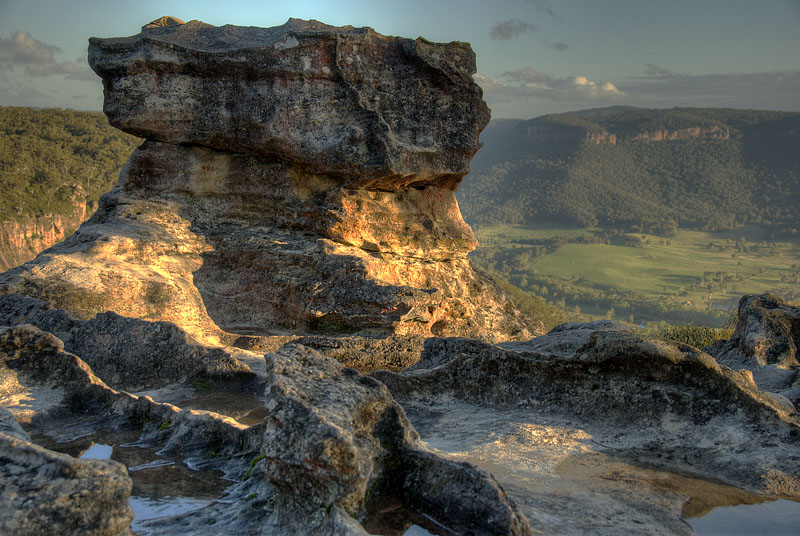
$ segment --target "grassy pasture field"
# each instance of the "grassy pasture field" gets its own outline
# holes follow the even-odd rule
[[[556,225],[533,226],[517,225],[497,225],[481,228],[476,234],[481,244],[476,254],[492,252],[497,256],[506,259],[500,271],[512,282],[531,292],[540,291],[542,279],[551,278],[577,289],[593,289],[605,295],[624,295],[634,293],[648,300],[683,310],[710,311],[734,307],[737,301],[743,294],[773,292],[790,301],[800,299],[800,240],[775,242],[765,239],[765,230],[757,226],[746,226],[732,231],[714,232],[679,230],[676,236],[668,238],[640,233],[625,233],[609,243],[573,243],[579,237],[590,238],[602,236],[607,231],[597,228],[567,228]],[[534,244],[558,237],[570,242],[559,245],[546,254],[525,255],[525,250]],[[591,317],[603,316],[603,307],[594,307],[592,302],[578,303],[562,292],[568,311],[576,305]],[[520,281],[539,281],[539,284],[520,285]],[[636,246],[620,244],[635,241]]]

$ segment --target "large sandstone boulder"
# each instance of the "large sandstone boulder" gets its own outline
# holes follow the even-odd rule
[[[479,145],[478,135],[488,120],[488,111],[471,76],[475,72],[474,54],[465,43],[441,44],[382,36],[367,28],[335,28],[313,21],[292,20],[277,28],[214,27],[196,21],[146,28],[134,38],[91,39],[90,64],[104,79],[106,112],[113,125],[148,139],[131,157],[116,188],[102,198],[97,213],[70,239],[0,277],[0,292],[35,296],[84,320],[107,310],[129,317],[172,322],[203,341],[218,341],[222,332],[244,335],[329,334],[356,333],[371,336],[468,336],[491,340],[525,339],[539,326],[523,318],[493,282],[472,267],[466,257],[477,242],[461,216],[454,193]]]
[[[264,476],[283,493],[276,508],[277,519],[287,526],[298,523],[297,535],[316,531],[315,524],[326,525],[332,508],[338,508],[358,518],[371,495],[395,495],[457,532],[488,536],[496,534],[531,535],[528,522],[491,475],[472,466],[445,460],[425,450],[419,443],[419,437],[399,404],[395,402],[384,385],[310,349],[299,345],[287,345],[279,351],[268,355],[267,417],[265,421],[262,447]]]
[[[198,21],[161,27],[145,27],[139,35],[127,38],[90,40],[89,63],[103,79],[106,99],[104,109],[112,125],[137,136],[172,143],[185,143],[278,159],[298,165],[308,172],[349,177],[348,183],[388,190],[431,184],[454,188],[468,169],[468,162],[479,147],[478,133],[489,122],[489,111],[471,77],[476,70],[474,54],[467,43],[437,44],[426,40],[383,36],[368,28],[334,27],[317,22],[293,19],[276,28],[213,26]]]
[[[738,321],[734,332],[728,341],[717,343],[705,349],[720,362],[734,369],[750,371],[759,388],[769,392],[783,401],[800,405],[800,355],[797,350],[800,346],[800,307],[791,306],[773,294],[743,296],[740,300],[738,310]]]

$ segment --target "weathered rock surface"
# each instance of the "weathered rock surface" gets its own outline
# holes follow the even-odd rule
[[[93,436],[98,430],[112,431],[118,428],[138,431],[128,442],[139,436],[138,447],[158,450],[160,456],[176,457],[192,467],[221,470],[232,480],[240,480],[257,454],[263,432],[257,426],[247,427],[230,418],[205,411],[186,410],[142,396],[116,391],[105,385],[80,358],[63,350],[63,344],[59,339],[32,326],[19,326],[12,328],[0,328],[0,402],[9,409],[0,411],[0,454],[4,487],[0,494],[0,525],[3,534],[131,534],[129,526],[133,516],[128,501],[132,486],[123,466],[114,461],[80,460],[30,444],[30,437],[17,423],[18,418],[38,436],[49,436],[52,449],[77,437]],[[263,499],[258,504],[269,501],[276,491],[267,481],[261,480],[234,485],[229,492],[231,499],[212,506],[192,518],[202,526],[209,527],[220,515],[244,534],[256,531],[269,512],[253,511],[253,501],[244,498],[254,493]],[[198,527],[193,524],[184,531],[185,519],[179,518],[167,523],[154,523],[157,528],[141,527],[136,532],[147,534],[199,534]],[[20,442],[5,441],[12,433]]]
[[[254,380],[255,376],[248,366],[223,349],[201,345],[182,330],[167,322],[148,322],[134,318],[127,318],[111,312],[98,314],[94,319],[82,320],[73,318],[63,310],[50,307],[40,300],[16,295],[0,296],[0,325],[31,324],[44,331],[55,333],[60,339],[58,343],[69,352],[79,354],[105,382],[112,386],[132,391],[199,379]],[[6,338],[17,332],[7,332],[0,341],[0,352]]]
[[[721,363],[734,369],[750,371],[756,384],[763,390],[778,396],[781,401],[797,405],[800,401],[800,355],[797,350],[800,345],[800,308],[789,305],[779,298],[771,294],[745,296],[740,299],[738,311],[738,320],[734,333],[728,341],[716,344],[705,349]]]
[[[603,323],[565,325],[528,343],[489,344],[461,339],[429,339],[419,365],[399,374],[383,371],[370,373],[384,383],[404,406],[425,443],[455,460],[467,460],[490,469],[531,522],[533,530],[561,534],[605,532],[611,525],[641,532],[643,522],[649,526],[644,533],[682,533],[679,505],[692,496],[686,484],[680,492],[669,483],[675,475],[647,473],[636,465],[723,482],[760,493],[800,497],[800,421],[797,414],[757,388],[749,372],[734,371],[718,364],[712,357],[688,346],[649,338]],[[645,489],[611,492],[604,480],[617,478],[634,482],[654,482]],[[552,516],[552,512],[568,506],[594,512],[596,517]]]
[[[382,36],[369,28],[333,27],[318,22],[293,19],[276,28],[213,26],[198,21],[162,27],[145,26],[139,35],[125,38],[90,40],[89,63],[103,79],[106,99],[104,109],[113,125],[137,136],[177,144],[195,144],[238,153],[248,153],[294,163],[310,172],[352,177],[352,184],[389,190],[431,184],[454,188],[468,170],[468,162],[479,147],[478,134],[489,121],[489,111],[471,77],[476,70],[474,53],[466,43],[437,44],[424,40]]]
[[[292,19],[284,26],[268,29],[209,26],[198,22],[146,28],[137,37],[91,40],[91,64],[104,79],[107,113],[113,125],[149,138],[131,157],[116,188],[102,198],[96,215],[64,243],[0,277],[0,292],[35,296],[84,320],[107,310],[138,319],[169,321],[201,340],[218,343],[224,332],[246,335],[331,334],[357,333],[372,336],[468,336],[491,340],[524,339],[537,330],[538,323],[522,318],[492,280],[471,267],[466,255],[477,245],[471,230],[462,219],[453,192],[465,173],[489,114],[471,77],[475,69],[473,51],[464,43],[439,44],[382,36],[369,29],[339,28]]]
[[[129,528],[133,515],[128,502],[132,484],[124,467],[116,462],[105,460],[81,460],[45,449],[32,443],[29,435],[19,424],[17,418],[29,423],[33,418],[62,407],[68,391],[90,389],[94,386],[89,367],[77,357],[63,351],[63,344],[58,338],[30,326],[19,326],[15,328],[0,328],[0,400],[4,407],[0,409],[0,479],[3,483],[0,493],[0,534],[16,535],[82,534],[99,535],[132,535]]]
[[[28,434],[19,424],[12,413],[7,409],[3,407],[0,407],[0,433],[23,441],[30,441],[30,437]],[[5,393],[5,386],[2,388]],[[7,381],[3,381],[4,385]]]
[[[123,466],[117,462],[105,460],[80,460],[39,447],[23,440],[0,433],[0,479],[4,483],[0,492],[0,532],[5,535],[29,536],[59,534],[81,534],[103,536],[133,534],[129,528],[133,515],[127,501],[132,485]]]
[[[79,357],[65,352],[60,340],[29,325],[0,330],[2,386],[27,389],[26,403],[37,407],[37,414],[26,422],[36,430],[70,438],[93,430],[134,426],[141,429],[137,443],[141,447],[158,447],[159,456],[176,456],[195,469],[219,469],[236,482],[226,492],[228,499],[187,515],[141,523],[137,530],[144,534],[210,534],[215,531],[257,531],[265,535],[317,533],[343,535],[366,534],[356,519],[370,496],[392,495],[453,528],[479,534],[530,534],[527,522],[490,475],[471,466],[445,460],[423,449],[401,408],[379,382],[301,345],[290,345],[269,356],[268,419],[263,423],[248,427],[228,418],[204,411],[188,410],[108,388]],[[39,398],[38,388],[56,385],[61,396]],[[14,421],[3,416],[3,429],[25,434]],[[75,509],[90,514],[85,505],[76,502]],[[32,446],[50,455],[81,461]],[[19,405],[10,408],[22,416]]]
[[[371,493],[397,495],[450,528],[475,534],[531,534],[527,520],[518,513],[515,505],[491,476],[467,464],[459,464],[442,459],[426,451],[419,445],[417,433],[408,421],[402,407],[394,401],[384,385],[310,349],[295,344],[268,355],[267,416],[261,454],[265,455],[264,474],[284,495],[275,515],[288,526],[291,519],[298,522],[297,534],[308,533],[314,524],[325,525],[328,513],[334,505],[357,517]]]

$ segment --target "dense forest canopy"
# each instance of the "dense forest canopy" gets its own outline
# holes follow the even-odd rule
[[[15,220],[23,217],[69,213],[77,200],[93,201],[115,184],[124,163],[141,140],[111,127],[103,113],[56,109],[38,109],[19,107],[0,107],[0,200],[0,220]]]
[[[678,108],[666,110],[614,107],[544,116],[527,121],[505,120],[493,122],[483,133],[484,148],[474,158],[471,171],[458,193],[464,217],[473,224],[562,222],[567,225],[617,227],[669,236],[679,227],[702,230],[723,230],[750,223],[772,226],[775,235],[800,233],[800,217],[795,209],[800,202],[800,113],[751,110]]]

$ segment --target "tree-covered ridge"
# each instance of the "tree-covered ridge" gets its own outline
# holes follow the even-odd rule
[[[83,200],[93,201],[115,184],[124,163],[141,140],[111,127],[103,113],[56,109],[37,109],[21,107],[0,107],[0,200],[0,221],[39,216],[47,213],[64,214],[71,212],[75,201]]]
[[[531,120],[527,123],[534,123],[544,121],[569,127],[574,126],[582,127],[588,132],[609,132],[623,139],[647,132],[666,130],[671,131],[693,128],[729,127],[737,130],[757,124],[800,115],[792,112],[735,109],[727,108],[693,108],[647,109],[632,107],[611,107],[543,116]]]
[[[726,109],[689,109],[653,110],[625,107],[609,108],[545,116],[527,121],[505,121],[489,126],[482,137],[486,145],[477,155],[458,195],[466,220],[474,224],[560,222],[585,226],[616,226],[668,235],[678,227],[719,231],[752,222],[774,226],[776,232],[800,232],[800,220],[795,209],[800,199],[800,113]],[[680,133],[675,139],[652,133]]]

